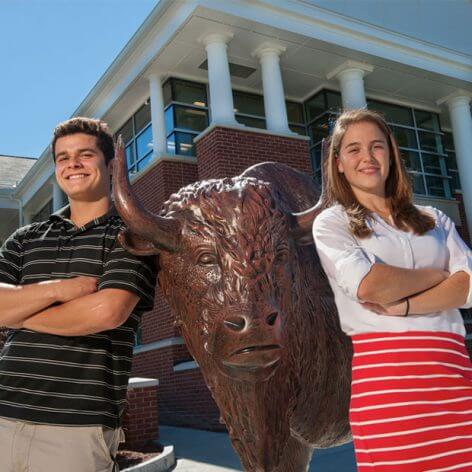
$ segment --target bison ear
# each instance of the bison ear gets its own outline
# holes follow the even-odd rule
[[[132,254],[139,256],[146,256],[159,254],[161,250],[157,248],[152,242],[144,239],[134,234],[127,229],[124,229],[119,232],[117,237],[119,242],[124,249]]]

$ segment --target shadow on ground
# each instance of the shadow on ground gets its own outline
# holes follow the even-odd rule
[[[204,431],[187,428],[180,428],[165,426],[160,426],[160,442],[164,445],[173,444],[177,461],[176,465],[172,470],[178,472],[224,472],[243,471],[240,461],[232,448],[227,434]],[[339,447],[315,451],[310,467],[308,472],[356,472],[353,448],[351,443]]]

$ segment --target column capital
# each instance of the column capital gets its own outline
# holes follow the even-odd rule
[[[255,49],[251,54],[251,56],[256,57],[260,60],[265,56],[270,55],[275,55],[279,57],[282,53],[286,51],[286,47],[276,43],[264,42]]]
[[[343,63],[331,71],[326,75],[327,79],[329,80],[335,77],[338,77],[343,74],[348,72],[355,71],[361,74],[362,77],[370,73],[374,70],[373,66],[367,63],[363,63],[351,60],[348,60]]]
[[[443,97],[436,101],[437,105],[447,104],[448,106],[467,105],[472,101],[472,93],[464,90],[457,90],[452,93],[444,97]]]
[[[207,33],[202,36],[198,39],[198,42],[204,44],[205,47],[212,43],[227,44],[234,36],[233,32],[219,32]]]

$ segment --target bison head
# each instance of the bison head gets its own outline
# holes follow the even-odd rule
[[[237,380],[257,382],[268,380],[280,365],[287,340],[284,335],[290,307],[297,303],[296,297],[297,291],[293,285],[297,256],[292,245],[309,241],[310,228],[317,209],[295,217],[283,204],[283,200],[268,183],[252,177],[238,177],[198,182],[183,188],[165,203],[160,215],[151,214],[136,199],[129,184],[122,144],[118,144],[114,175],[115,205],[129,229],[119,234],[120,243],[130,252],[140,255],[159,254],[159,284],[183,333],[188,348],[201,366],[210,357],[222,374]]]

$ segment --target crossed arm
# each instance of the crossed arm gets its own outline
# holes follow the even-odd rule
[[[120,326],[129,316],[139,300],[138,296],[131,292],[121,289],[109,288],[97,291],[96,279],[92,277],[74,277],[76,278],[50,281],[27,285],[20,285],[0,284],[0,325],[12,328],[25,328],[44,333],[66,336],[78,336],[96,333]]]
[[[439,269],[430,268],[420,269],[404,269],[383,264],[376,263],[360,283],[358,290],[358,298],[364,301],[363,306],[380,314],[403,316],[407,307],[406,298],[409,298],[409,312],[413,314],[426,314],[463,306],[468,298],[470,278],[469,274],[464,271],[458,271],[451,275],[447,272]]]
[[[472,270],[472,254],[459,236],[451,219],[438,210],[435,210],[437,223],[445,237],[446,250],[448,254],[448,263],[444,270],[436,268],[407,269],[377,262],[378,258],[360,245],[347,228],[344,216],[334,209],[328,209],[315,219],[313,227],[313,235],[318,253],[326,273],[338,282],[341,289],[349,296],[361,302],[364,307],[380,314],[401,316],[405,314],[407,307],[407,297],[409,302],[409,314],[428,314],[449,309],[471,305],[470,296],[470,274]]]

